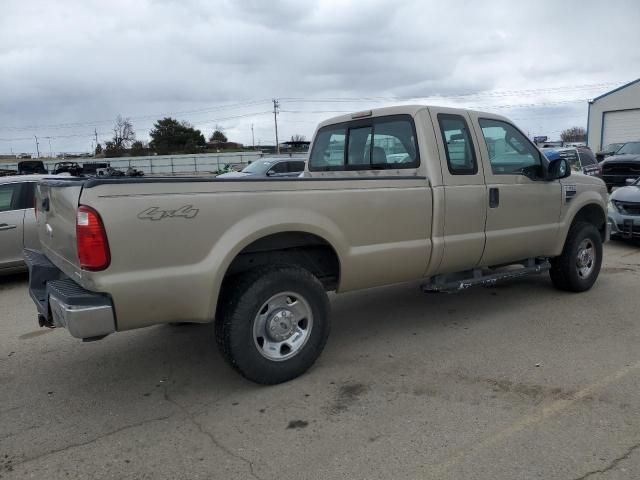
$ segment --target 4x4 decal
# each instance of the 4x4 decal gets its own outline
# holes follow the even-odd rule
[[[152,221],[160,220],[167,218],[181,217],[189,219],[194,218],[199,213],[199,209],[195,208],[191,205],[186,205],[174,210],[164,210],[157,207],[151,207],[141,212],[136,217],[143,220],[154,220]]]

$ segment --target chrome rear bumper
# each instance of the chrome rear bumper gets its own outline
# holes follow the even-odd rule
[[[96,340],[116,331],[116,325],[113,305],[109,295],[88,291],[66,276],[41,253],[34,250],[25,250],[24,255],[29,271],[29,292],[39,312],[38,318],[41,326],[58,327],[66,328],[72,336],[88,341]]]

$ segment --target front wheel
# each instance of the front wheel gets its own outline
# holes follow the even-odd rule
[[[599,232],[593,224],[579,221],[570,228],[562,254],[558,257],[552,260],[552,267],[550,271],[550,277],[555,287],[562,290],[577,292],[589,290],[593,285],[598,277],[601,266],[603,253],[602,240]]]
[[[329,313],[329,302],[322,284],[308,270],[295,266],[280,266],[259,269],[243,274],[227,283],[224,289],[216,325],[216,338],[226,361],[248,379],[260,384],[275,384],[285,382],[302,374],[313,364],[323,350],[330,330]]]

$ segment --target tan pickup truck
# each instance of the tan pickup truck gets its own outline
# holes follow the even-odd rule
[[[301,178],[109,178],[43,180],[38,186],[36,206],[41,251],[24,251],[30,268],[30,293],[38,308],[40,325],[67,327],[73,336],[91,341],[115,332],[170,322],[215,322],[216,338],[228,362],[247,378],[260,383],[278,383],[296,377],[309,368],[322,351],[330,331],[328,291],[342,292],[422,279],[425,290],[449,292],[548,270],[555,287],[574,292],[588,290],[597,279],[608,234],[606,218],[607,191],[601,179],[572,173],[565,159],[547,160],[519,129],[504,117],[482,112],[423,106],[400,106],[344,115],[323,122],[316,131],[305,171]]]

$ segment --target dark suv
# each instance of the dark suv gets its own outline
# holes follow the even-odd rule
[[[640,177],[640,141],[626,142],[617,152],[615,155],[608,157],[600,163],[602,170],[601,176],[607,185],[610,192],[613,187],[624,186],[627,184],[627,179],[636,179]]]

